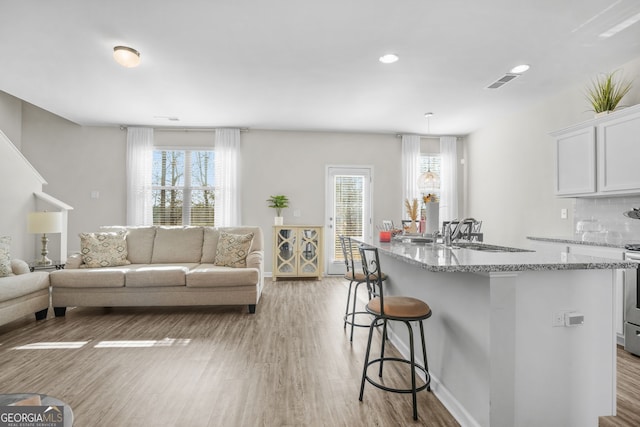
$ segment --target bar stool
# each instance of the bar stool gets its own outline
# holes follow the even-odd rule
[[[354,317],[358,314],[369,314],[364,311],[357,312],[356,310],[357,294],[358,286],[366,281],[365,273],[356,272],[354,266],[353,251],[351,238],[343,235],[340,235],[339,237],[343,254],[346,270],[344,277],[345,279],[349,280],[348,296],[345,310],[344,323],[345,330],[348,323],[351,325],[350,341],[353,341],[353,334],[354,326],[361,327],[369,327],[369,324],[356,323],[356,318]],[[352,291],[352,287],[355,282],[355,287],[353,290],[353,307],[351,312],[349,312]],[[371,295],[369,291],[368,293],[371,300]]]
[[[424,333],[423,320],[428,319],[432,314],[430,307],[424,302],[416,298],[399,296],[384,296],[382,276],[380,266],[380,262],[377,248],[360,245],[359,250],[361,257],[363,270],[373,297],[366,306],[366,311],[375,317],[370,326],[369,335],[362,376],[359,400],[362,401],[366,381],[378,388],[386,391],[398,393],[411,393],[413,402],[413,419],[418,420],[416,393],[425,389],[430,390],[430,384],[431,378],[429,374]],[[383,367],[385,361],[401,362],[410,365],[411,371],[411,389],[392,388],[375,381],[367,374],[368,367],[375,364],[379,364],[379,371],[378,376],[382,379]],[[393,357],[385,357],[384,353],[387,336],[387,324],[389,320],[402,322],[408,327],[410,346],[410,360]],[[373,333],[378,320],[383,320],[383,327],[380,358],[369,360]],[[424,366],[418,364],[415,359],[413,330],[409,322],[415,322],[419,323]],[[425,376],[425,383],[420,386],[416,386],[416,370],[420,370]]]

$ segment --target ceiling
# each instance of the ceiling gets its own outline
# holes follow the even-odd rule
[[[640,22],[606,38],[599,35],[640,12],[639,0],[347,0],[181,0],[100,0],[0,0],[0,90],[82,125],[128,125],[344,131],[465,135],[489,122],[537,102],[579,82],[587,82],[599,73],[608,72],[640,56]],[[141,51],[141,66],[129,70],[113,62],[112,49],[117,45],[127,45]],[[532,69],[497,90],[485,88],[520,63],[530,64]],[[401,59],[390,66],[380,63],[377,58],[392,51]],[[425,112],[436,113],[427,121]]]

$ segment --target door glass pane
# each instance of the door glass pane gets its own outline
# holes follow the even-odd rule
[[[339,238],[340,234],[341,235],[363,239],[364,235],[364,177],[356,175],[336,175],[334,179],[335,221],[335,229],[333,247],[333,259],[338,260],[344,260]]]

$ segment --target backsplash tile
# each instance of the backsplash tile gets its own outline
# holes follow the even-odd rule
[[[598,234],[593,233],[588,236],[586,240],[604,241],[610,243],[640,242],[640,220],[628,218],[622,214],[635,208],[640,208],[640,196],[635,196],[631,197],[589,198],[576,198],[574,217],[574,232],[579,221],[594,219],[599,225],[602,231]],[[577,236],[581,236],[581,233],[576,232]]]

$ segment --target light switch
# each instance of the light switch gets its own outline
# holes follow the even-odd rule
[[[97,190],[92,190],[91,193],[91,199],[99,199],[99,191]]]
[[[293,216],[296,217],[300,217],[301,215],[301,210],[299,209],[295,209],[293,212]]]
[[[561,219],[567,219],[568,217],[568,210],[566,208],[562,208],[561,211]]]

